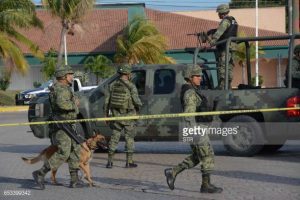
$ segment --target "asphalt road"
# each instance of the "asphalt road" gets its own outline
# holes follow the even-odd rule
[[[124,143],[120,143],[119,147],[120,153],[116,154],[113,169],[106,169],[105,166],[107,157],[107,153],[96,153],[91,163],[93,180],[97,183],[97,187],[89,188],[72,189],[68,188],[69,177],[67,164],[62,165],[57,174],[58,181],[64,184],[63,186],[54,186],[49,183],[51,177],[46,175],[46,190],[42,191],[37,188],[32,179],[31,173],[42,166],[42,163],[31,165],[26,164],[19,158],[34,156],[49,144],[49,140],[35,138],[27,126],[21,127],[0,127],[0,199],[50,199],[76,199],[118,199],[122,200],[131,199],[253,199],[266,199],[279,200],[300,199],[300,141],[290,141],[274,155],[262,155],[246,158],[229,156],[219,142],[214,142],[216,168],[211,180],[215,184],[224,188],[223,194],[203,194],[199,193],[201,178],[199,166],[181,173],[177,178],[174,191],[168,190],[163,173],[165,168],[174,166],[185,158],[190,151],[189,146],[185,144],[174,142],[137,142],[135,159],[139,166],[136,170],[123,168],[125,164]],[[27,122],[27,117],[25,112],[17,113],[0,113],[0,123]]]

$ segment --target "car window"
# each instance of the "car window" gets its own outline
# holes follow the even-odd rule
[[[138,92],[139,95],[143,95],[145,94],[145,90],[146,76],[146,72],[143,70],[139,70],[141,71],[133,71],[132,74],[132,83],[134,83],[136,85]]]
[[[167,94],[172,93],[175,87],[176,74],[174,70],[170,69],[158,69],[160,70],[156,70],[154,76],[154,94]]]
[[[80,91],[79,90],[79,86],[77,81],[75,81],[73,82],[73,86],[74,92]]]
[[[52,85],[53,81],[51,80],[50,80],[46,82],[41,85],[40,88],[47,88]]]
[[[206,72],[208,71],[203,71],[202,79],[200,85],[201,89],[212,89],[212,86],[211,86],[208,76],[210,75]]]

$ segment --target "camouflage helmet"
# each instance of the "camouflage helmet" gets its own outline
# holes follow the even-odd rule
[[[130,74],[132,70],[132,67],[128,64],[124,64],[126,65],[123,65],[119,67],[117,72],[121,74]]]
[[[193,65],[194,64],[190,65],[186,65],[188,66],[183,70],[183,75],[184,79],[190,79],[191,77],[197,75],[195,76],[200,76],[202,75],[202,71],[200,67],[197,65]]]
[[[57,78],[65,76],[67,74],[74,74],[74,73],[71,67],[67,65],[66,66],[62,66],[56,69],[55,73],[55,77]]]
[[[222,4],[218,6],[216,10],[217,13],[221,14],[225,14],[229,12],[229,5],[227,4]]]
[[[300,52],[300,44],[299,44],[295,46],[294,49],[294,54],[296,54]]]

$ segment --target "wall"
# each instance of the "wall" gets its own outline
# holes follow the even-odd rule
[[[268,87],[266,88],[277,87],[284,87],[284,83],[283,82],[285,78],[285,72],[287,64],[287,59],[285,58],[280,60],[278,59],[259,59],[259,75],[262,75],[263,79],[263,82],[262,87]],[[232,87],[237,87],[241,82],[242,84],[242,67],[240,66],[236,63],[233,72],[233,78]],[[253,78],[255,75],[255,62],[251,62],[251,74]],[[247,73],[245,76],[246,83],[247,85]],[[280,73],[279,71],[280,68]]]
[[[259,28],[262,29],[279,32],[286,32],[285,29],[285,24],[286,20],[285,15],[285,7],[274,7],[272,8],[259,8]],[[230,15],[235,17],[239,25],[251,27],[255,27],[255,9],[253,8],[245,8],[241,9],[231,9],[230,14]],[[220,21],[217,14],[215,10],[204,10],[202,11],[193,11],[177,12],[173,12],[175,13],[183,15],[210,20],[216,21]]]

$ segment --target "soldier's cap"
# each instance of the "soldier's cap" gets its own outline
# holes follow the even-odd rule
[[[300,53],[300,44],[299,44],[295,46],[294,49],[294,54],[298,53],[299,51]]]
[[[119,67],[117,72],[121,74],[130,74],[132,70],[132,69],[131,65],[127,64],[125,64]]]
[[[201,70],[200,66],[192,64],[188,65],[187,66],[183,71],[183,77],[186,79],[188,79],[192,77],[193,76],[200,76],[204,73],[202,73],[202,68]]]
[[[227,4],[221,4],[217,7],[216,11],[217,13],[224,14],[228,13],[230,10],[229,9],[229,5]]]
[[[67,74],[74,74],[73,70],[71,69],[73,68],[68,65],[64,66],[62,66],[56,69],[55,73],[55,77],[62,77],[66,75]]]

